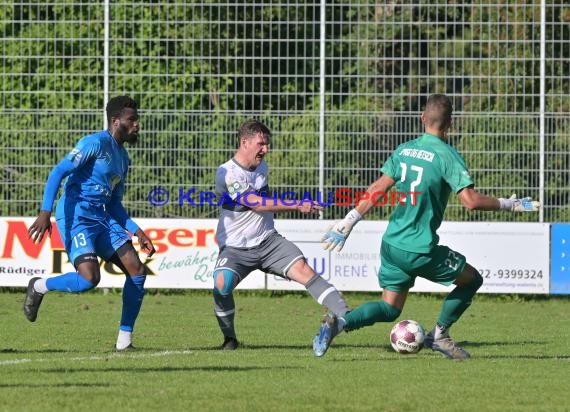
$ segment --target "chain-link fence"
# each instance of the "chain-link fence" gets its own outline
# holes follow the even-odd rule
[[[569,220],[568,179],[570,84],[570,5],[548,1],[489,2],[478,0],[469,3],[388,1],[307,2],[303,1],[214,2],[56,1],[45,2],[21,1],[0,2],[1,45],[2,49],[0,144],[1,213],[5,216],[35,216],[49,171],[83,135],[104,127],[104,104],[108,97],[127,93],[139,101],[143,132],[139,146],[128,148],[133,160],[124,203],[134,217],[216,217],[215,207],[178,206],[175,198],[164,207],[153,207],[146,198],[152,187],[164,187],[176,196],[179,189],[213,190],[215,169],[232,155],[237,143],[236,130],[243,120],[254,116],[267,122],[274,134],[269,162],[273,189],[301,193],[334,192],[337,188],[363,189],[377,177],[379,168],[396,145],[421,133],[419,115],[429,93],[446,93],[452,97],[456,111],[452,142],[464,155],[479,189],[494,196],[527,195],[542,199],[545,205],[542,215],[516,217],[546,221]],[[448,220],[513,220],[511,215],[464,211],[455,198],[448,209]],[[341,217],[349,207],[332,206],[324,216],[331,219]],[[390,209],[378,207],[375,218],[388,218]]]

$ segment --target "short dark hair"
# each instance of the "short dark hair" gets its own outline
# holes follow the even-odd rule
[[[267,138],[271,138],[271,133],[268,127],[260,121],[252,119],[243,123],[240,127],[238,131],[238,138],[240,139],[245,137],[247,138],[252,137],[258,134],[260,134]]]
[[[452,102],[446,94],[432,94],[428,99],[424,111],[428,125],[437,128],[438,130],[442,130],[450,123],[453,110]]]
[[[107,104],[106,108],[107,120],[110,124],[112,118],[120,116],[124,108],[130,108],[136,110],[138,109],[138,105],[135,100],[128,96],[117,96],[110,99]]]

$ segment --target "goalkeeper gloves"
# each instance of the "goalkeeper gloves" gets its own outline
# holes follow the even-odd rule
[[[346,215],[344,219],[332,226],[324,235],[321,241],[323,249],[331,251],[335,250],[339,253],[342,249],[346,240],[356,223],[361,220],[362,216],[355,208]]]
[[[510,210],[514,212],[533,212],[537,211],[541,207],[541,203],[537,201],[533,201],[532,198],[528,197],[520,198],[522,199],[517,198],[514,193],[509,199],[499,198],[500,206],[501,209]]]

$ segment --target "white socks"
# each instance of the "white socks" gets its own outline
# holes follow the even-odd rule
[[[437,339],[445,338],[449,337],[449,334],[447,328],[444,328],[438,325],[436,325],[434,329],[434,340],[439,340]]]
[[[119,330],[119,334],[117,339],[116,348],[118,350],[122,350],[126,349],[130,347],[132,343],[132,332],[125,331],[121,330]]]
[[[34,290],[38,293],[43,294],[47,293],[48,291],[46,284],[47,280],[46,278],[41,278],[37,280],[36,280],[33,285]]]

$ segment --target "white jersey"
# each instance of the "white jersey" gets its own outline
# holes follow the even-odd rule
[[[263,160],[254,171],[245,169],[237,163],[233,158],[219,167],[216,174],[216,183],[215,190],[217,199],[227,199],[220,207],[220,215],[216,235],[220,247],[227,246],[242,248],[256,247],[275,231],[274,225],[273,212],[256,212],[245,205],[235,202],[238,197],[242,198],[243,194],[249,192],[264,193],[269,190],[268,181],[268,166]]]

